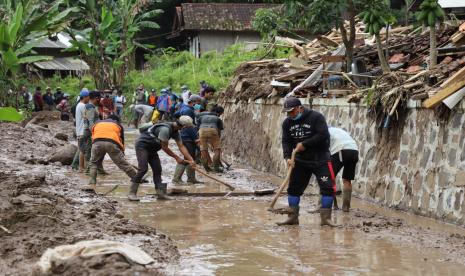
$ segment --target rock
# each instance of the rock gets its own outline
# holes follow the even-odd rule
[[[61,133],[57,133],[54,137],[57,139],[64,141],[68,141],[68,137],[69,138],[67,134]]]
[[[59,162],[63,165],[71,165],[72,162],[74,158],[74,156],[77,150],[77,146],[76,146],[72,144],[69,144],[62,147],[58,148],[54,154],[53,154],[49,160],[49,162],[53,163],[54,162]]]

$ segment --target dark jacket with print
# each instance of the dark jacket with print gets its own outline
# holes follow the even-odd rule
[[[330,160],[330,154],[329,149],[330,141],[330,137],[326,121],[323,115],[316,111],[305,108],[301,118],[297,120],[293,120],[292,118],[286,118],[282,125],[282,143],[284,158],[289,159],[291,158],[292,152],[298,143],[302,142],[306,150],[296,155],[296,161],[310,165],[317,165],[323,162]]]

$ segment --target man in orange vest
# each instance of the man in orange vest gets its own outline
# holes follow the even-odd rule
[[[108,154],[114,163],[132,179],[136,174],[137,172],[135,168],[124,159],[124,130],[120,123],[119,117],[115,115],[110,115],[108,119],[97,121],[92,128],[92,146],[90,162],[90,178],[89,183],[90,189],[95,189],[98,163],[101,158]]]
[[[156,94],[156,90],[152,88],[151,93],[148,98],[148,104],[153,107],[155,107],[155,106],[157,102],[157,98],[158,98]]]

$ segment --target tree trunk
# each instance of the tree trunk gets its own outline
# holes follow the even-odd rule
[[[337,27],[338,27],[341,32],[343,43],[346,48],[346,72],[351,71],[351,66],[353,62],[354,51],[354,47],[356,35],[355,24],[355,20],[356,12],[353,0],[347,0],[348,8],[347,12],[349,17],[349,34],[344,27],[344,22],[339,23]]]
[[[430,69],[434,68],[437,64],[437,50],[436,31],[435,26],[431,27],[430,25],[430,62],[429,69]]]
[[[389,73],[390,71],[390,69],[385,57],[379,33],[377,34],[375,34],[376,39],[376,43],[378,55],[383,73]]]

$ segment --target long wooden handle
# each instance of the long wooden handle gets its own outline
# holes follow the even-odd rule
[[[279,197],[284,189],[288,184],[290,180],[291,172],[292,174],[293,167],[289,167],[287,171],[287,174],[285,179],[282,183],[277,192],[274,196],[271,202],[269,209],[273,209]],[[295,156],[296,152],[295,149],[292,153],[291,160],[293,161],[295,160]]]
[[[233,186],[217,178],[210,175],[205,172],[204,172],[196,167],[192,167],[194,170],[203,175],[223,185],[227,187],[232,191],[236,190],[235,189]]]

